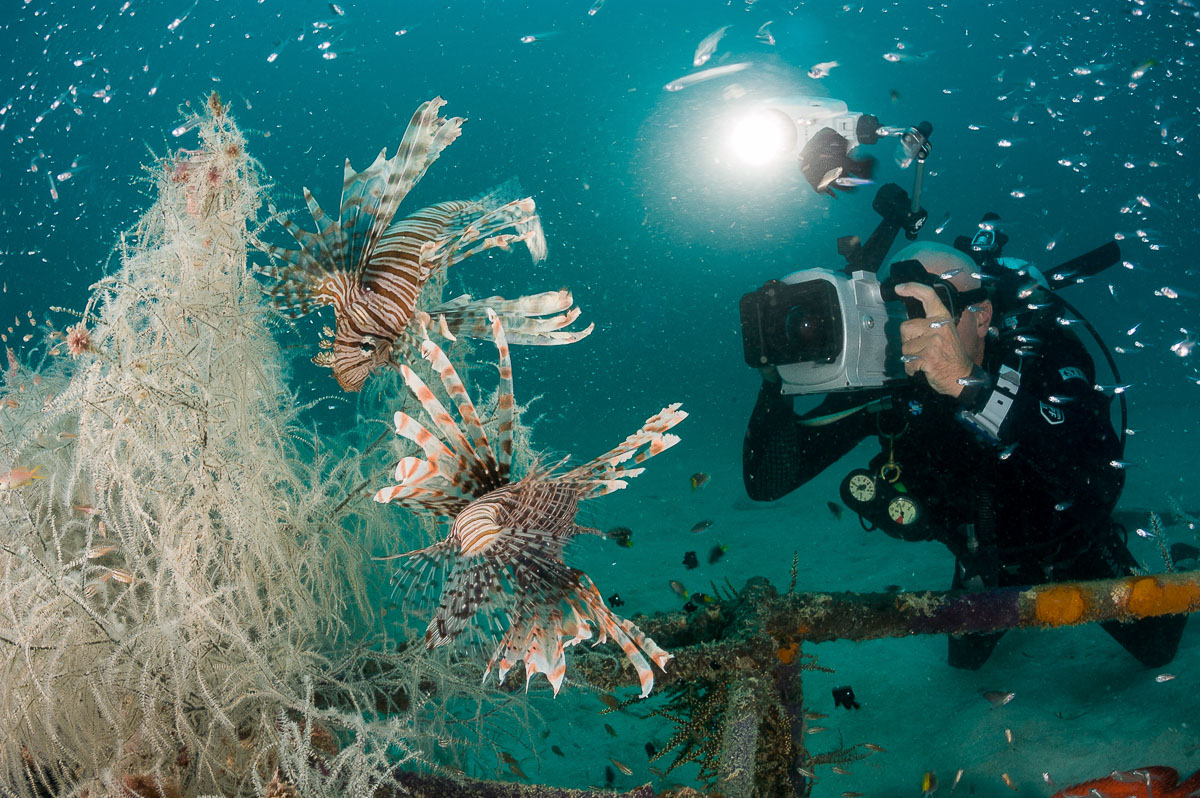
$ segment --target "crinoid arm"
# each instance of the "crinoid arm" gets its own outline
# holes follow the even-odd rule
[[[635,467],[679,442],[679,437],[667,431],[688,416],[677,403],[668,406],[646,421],[639,431],[630,436],[618,446],[587,463],[581,465],[557,478],[561,481],[579,486],[584,498],[591,498],[609,493],[627,486],[627,480],[640,474],[644,469]]]
[[[488,310],[500,316],[508,342],[526,345],[557,345],[573,343],[587,337],[594,329],[593,323],[580,330],[565,330],[581,315],[581,309],[574,307],[571,293],[565,289],[525,296],[509,300],[497,296],[476,300],[467,295],[457,297],[427,311],[431,319],[430,326],[451,340],[458,336],[485,338],[491,329]]]
[[[449,143],[459,136],[464,119],[456,117],[447,119],[438,116],[438,111],[446,103],[440,97],[422,104],[413,115],[395,156],[386,159],[386,148],[364,172],[355,172],[347,158],[338,219],[331,219],[321,208],[308,189],[304,189],[305,200],[315,224],[315,232],[306,231],[284,216],[280,221],[299,248],[266,247],[273,264],[258,269],[273,282],[264,289],[279,310],[293,317],[305,315],[320,306],[332,304],[339,308],[347,303],[367,263],[371,261],[381,238],[389,227],[402,200]]]

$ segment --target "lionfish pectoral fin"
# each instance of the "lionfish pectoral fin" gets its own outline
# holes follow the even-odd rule
[[[645,469],[636,466],[678,443],[680,439],[667,431],[687,417],[687,413],[679,409],[680,404],[672,404],[647,420],[639,430],[613,449],[581,465],[562,475],[561,479],[581,486],[585,498],[592,498],[625,487],[625,480],[635,477]]]
[[[491,311],[500,317],[508,342],[524,345],[559,345],[576,342],[588,336],[595,329],[592,324],[581,330],[572,331],[563,329],[576,321],[581,313],[580,309],[572,306],[572,297],[568,291],[561,290],[520,297],[512,300],[496,297],[474,300],[465,294],[429,310],[430,314],[443,316],[446,327],[454,337],[463,336],[480,339],[487,337],[492,326],[486,312]]]

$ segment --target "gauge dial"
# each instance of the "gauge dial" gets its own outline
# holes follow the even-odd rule
[[[875,498],[876,490],[874,480],[869,476],[865,474],[856,474],[849,479],[848,488],[850,495],[857,501],[866,503],[871,501]]]
[[[897,496],[890,501],[887,508],[888,515],[895,523],[905,526],[912,524],[917,520],[918,514],[917,506],[913,500],[904,496]]]

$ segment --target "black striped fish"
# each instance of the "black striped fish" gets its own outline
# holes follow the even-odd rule
[[[399,366],[407,387],[420,404],[431,426],[427,427],[402,411],[395,413],[396,433],[419,445],[425,456],[401,458],[394,473],[398,484],[377,491],[375,501],[392,502],[450,520],[449,536],[434,545],[396,557],[406,560],[398,579],[423,592],[431,591],[443,575],[440,600],[424,636],[429,647],[447,644],[476,621],[488,631],[493,621],[507,624],[486,668],[484,678],[495,668],[500,682],[518,661],[525,663],[526,683],[535,672],[544,674],[557,694],[565,674],[564,649],[583,640],[617,641],[636,671],[644,698],[655,683],[652,664],[663,670],[671,657],[634,625],[611,611],[586,573],[565,564],[562,551],[574,535],[601,533],[574,523],[580,502],[626,487],[627,480],[641,473],[644,461],[679,442],[669,430],[688,415],[674,403],[647,420],[640,430],[603,455],[565,472],[557,465],[535,467],[518,479],[510,476],[515,405],[509,352],[500,318],[489,313],[500,362],[495,444],[484,431],[478,412],[454,368],[440,348],[427,338],[420,348],[458,412],[461,425],[411,367]]]
[[[389,364],[425,335],[409,328],[432,328],[446,337],[487,335],[489,307],[511,326],[513,343],[559,344],[577,341],[590,333],[593,326],[577,331],[564,330],[580,315],[568,291],[553,291],[511,300],[494,297],[475,301],[467,294],[442,303],[439,296],[421,308],[421,291],[433,274],[479,252],[523,241],[536,264],[547,256],[544,235],[532,198],[514,198],[515,188],[505,185],[475,199],[441,202],[394,221],[400,203],[444,149],[461,134],[463,118],[438,116],[445,101],[439,97],[421,104],[410,121],[395,155],[389,159],[384,149],[364,172],[356,172],[347,158],[338,220],[327,216],[306,187],[303,193],[316,230],[308,233],[284,216],[280,221],[299,248],[266,247],[272,263],[259,270],[274,282],[265,289],[277,309],[295,319],[328,304],[334,308],[336,329],[313,362],[330,367],[343,390],[359,391],[371,373]]]

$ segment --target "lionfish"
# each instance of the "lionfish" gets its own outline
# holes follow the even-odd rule
[[[399,484],[379,490],[373,498],[380,503],[394,502],[450,520],[449,535],[429,547],[384,559],[406,558],[398,578],[431,593],[440,576],[445,576],[439,603],[426,629],[425,642],[430,648],[451,642],[483,611],[483,620],[504,620],[509,624],[487,664],[484,679],[496,668],[500,682],[519,659],[526,665],[526,689],[533,673],[545,674],[556,695],[565,674],[564,648],[586,639],[617,641],[635,669],[645,698],[653,688],[654,676],[647,657],[662,671],[671,657],[633,624],[609,611],[595,585],[584,572],[566,565],[561,554],[574,535],[602,533],[575,523],[579,502],[626,487],[626,481],[645,470],[636,465],[676,444],[680,438],[666,432],[688,415],[674,403],[646,421],[641,429],[612,450],[571,470],[559,470],[566,461],[547,467],[535,465],[519,480],[511,477],[515,410],[509,349],[500,317],[487,313],[499,358],[499,385],[496,415],[497,445],[494,449],[463,383],[441,348],[426,337],[419,351],[436,371],[463,424],[458,424],[428,386],[406,365],[399,366],[406,384],[441,437],[402,411],[395,414],[396,433],[421,447],[426,459],[411,456],[400,459],[394,475]]]
[[[437,115],[445,101],[439,97],[422,104],[412,116],[395,155],[388,160],[385,148],[364,172],[355,171],[347,158],[338,220],[328,218],[307,188],[302,190],[317,231],[308,233],[284,216],[280,222],[300,248],[266,247],[273,263],[259,269],[275,283],[265,288],[276,308],[295,319],[324,305],[334,306],[336,331],[326,330],[315,363],[330,367],[343,390],[359,391],[371,373],[389,364],[400,349],[420,343],[411,322],[437,329],[444,337],[487,335],[486,308],[499,313],[509,325],[513,343],[564,345],[589,335],[593,326],[577,331],[562,330],[580,316],[569,291],[552,291],[508,301],[497,297],[474,301],[468,294],[428,308],[417,308],[420,291],[433,274],[479,252],[523,241],[536,264],[547,256],[544,234],[532,198],[508,199],[511,188],[503,186],[476,199],[440,202],[393,222],[398,206],[446,146],[459,137],[464,119]]]

